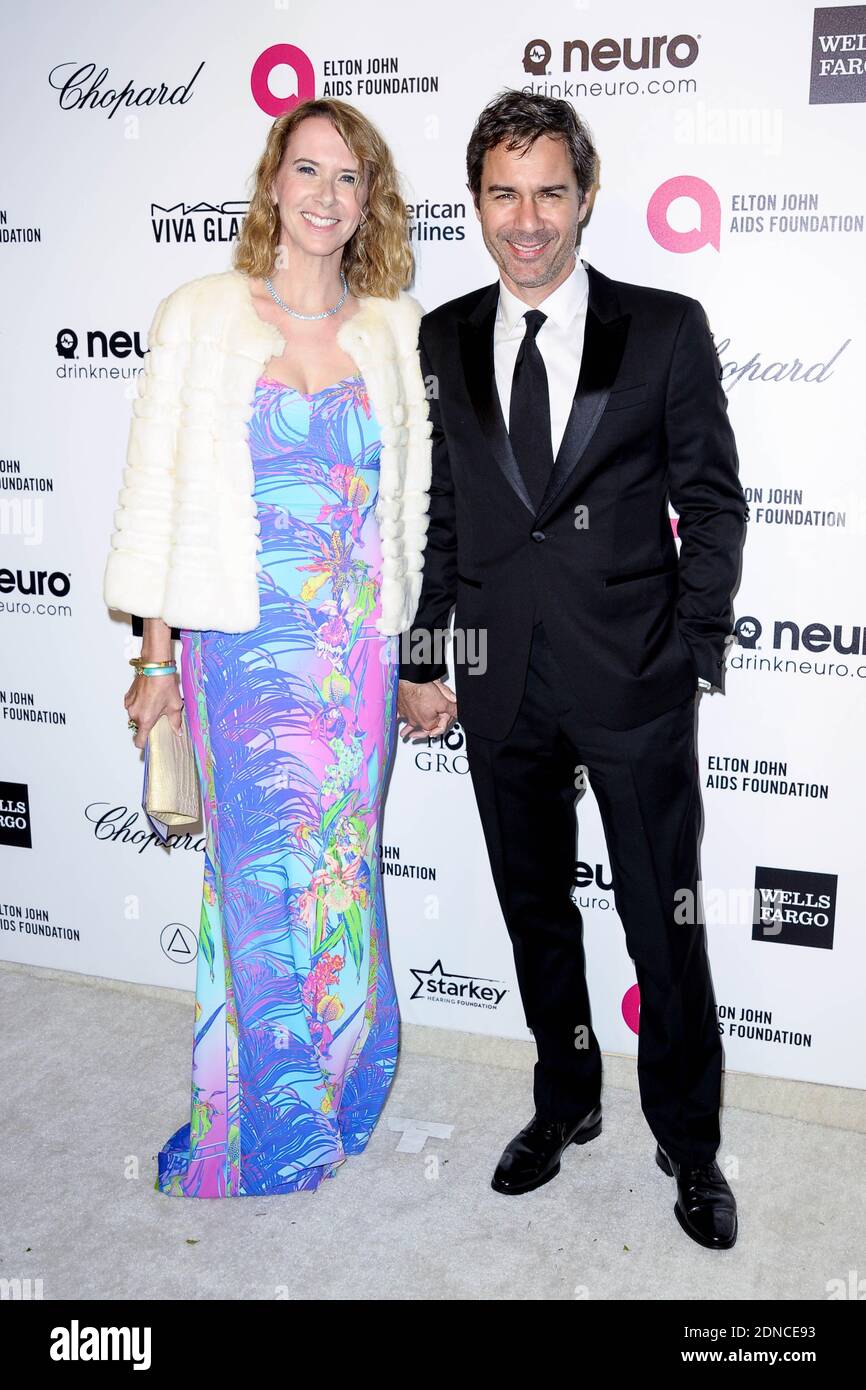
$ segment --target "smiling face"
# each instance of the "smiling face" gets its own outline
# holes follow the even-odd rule
[[[307,254],[327,256],[340,251],[358,227],[367,196],[367,183],[358,161],[351,153],[339,133],[325,116],[312,116],[298,124],[290,136],[270,194],[278,206],[281,223],[281,238]]]
[[[484,159],[477,211],[485,244],[498,265],[506,286],[515,293],[544,287],[550,293],[571,271],[580,224],[588,212],[589,198],[581,199],[574,170],[563,141],[543,134],[525,151],[510,150],[502,143],[487,152]]]

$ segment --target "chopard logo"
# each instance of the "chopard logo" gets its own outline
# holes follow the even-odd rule
[[[96,73],[96,63],[88,62],[80,64],[73,60],[56,65],[48,74],[49,85],[59,92],[58,104],[62,110],[87,109],[100,111],[110,120],[121,107],[137,109],[155,105],[174,105],[185,104],[190,100],[193,85],[204,66],[204,59],[187,83],[177,86],[170,90],[165,82],[137,87],[129,80],[119,91],[105,85],[110,71],[106,66]]]

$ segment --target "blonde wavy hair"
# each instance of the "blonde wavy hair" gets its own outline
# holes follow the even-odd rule
[[[289,138],[306,118],[323,115],[331,122],[365,173],[368,181],[368,199],[363,219],[343,249],[342,266],[351,293],[357,297],[375,296],[393,299],[412,282],[414,263],[408,235],[408,210],[398,188],[398,177],[390,150],[379,132],[357,108],[337,99],[322,98],[305,101],[273,122],[254,174],[255,187],[233,256],[234,269],[256,277],[272,274],[280,241],[281,226],[278,209],[271,203],[270,188],[281,165]]]

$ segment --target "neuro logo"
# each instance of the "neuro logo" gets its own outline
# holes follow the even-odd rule
[[[292,111],[299,103],[315,98],[315,74],[311,60],[303,50],[292,44],[275,44],[262,52],[253,65],[250,81],[253,98],[264,113],[275,118]],[[273,70],[279,67],[289,67],[294,71],[296,82],[296,93],[281,97],[275,96],[270,87],[270,80]]]
[[[538,76],[545,75],[552,51],[549,43],[542,39],[536,39],[527,44],[524,51],[523,66],[525,72]]]
[[[762,624],[755,616],[745,616],[736,620],[735,631],[739,645],[748,648],[755,648],[762,632]]]
[[[59,356],[65,358],[70,359],[74,358],[78,342],[78,336],[72,329],[65,329],[58,332],[56,340],[56,351]]]
[[[668,180],[657,188],[650,199],[647,210],[647,223],[651,236],[663,249],[679,254],[693,253],[710,244],[718,251],[720,247],[721,209],[719,197],[710,184],[696,176],[680,175]],[[671,203],[680,198],[687,198],[695,204],[699,214],[698,224],[684,232],[670,226],[668,215]]]
[[[621,66],[630,71],[657,70],[666,63],[677,69],[687,68],[696,62],[699,55],[699,36],[680,33],[673,36],[661,35],[625,36],[620,40],[607,36],[592,40],[581,38],[562,40],[559,62],[564,73],[569,74],[576,68],[582,72],[593,71],[607,73]],[[552,55],[552,47],[545,39],[535,38],[524,46],[523,67],[525,72],[538,76],[546,75],[548,63]]]

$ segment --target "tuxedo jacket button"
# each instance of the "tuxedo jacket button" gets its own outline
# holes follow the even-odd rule
[[[546,539],[546,535],[542,530],[536,530],[531,533],[531,538],[536,542],[542,542]]]

